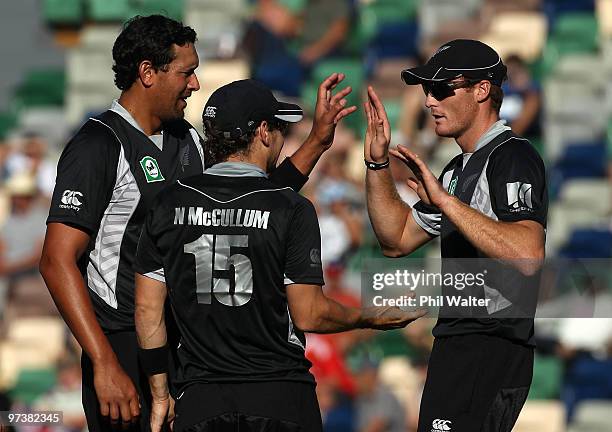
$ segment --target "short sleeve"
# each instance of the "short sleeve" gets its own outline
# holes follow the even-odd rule
[[[165,277],[162,256],[157,243],[159,235],[155,226],[160,222],[156,220],[156,216],[162,212],[155,211],[156,206],[154,205],[147,215],[138,243],[134,268],[135,272],[159,281],[165,283]]]
[[[290,158],[286,158],[279,166],[270,173],[269,178],[272,182],[279,186],[291,187],[294,191],[298,192],[304,185],[308,179],[308,177],[302,174],[292,162]]]
[[[307,284],[322,285],[324,284],[321,260],[321,242],[320,231],[317,216],[313,205],[306,198],[301,198],[295,209],[289,225],[286,245],[286,256],[284,273],[285,285],[296,284]]]
[[[431,206],[419,201],[412,207],[412,214],[416,223],[429,234],[433,236],[439,236],[441,228],[441,212],[437,207]]]
[[[499,220],[511,222],[525,220],[533,220],[546,227],[546,222],[548,206],[548,198],[544,163],[539,155],[526,140],[517,140],[502,146],[491,155],[490,163],[487,169],[487,178],[489,185],[492,207]]]
[[[115,186],[120,149],[120,144],[110,130],[106,130],[104,125],[96,125],[91,119],[69,142],[63,151],[58,162],[56,181],[54,189],[47,223],[56,222],[67,223],[82,228],[91,233],[96,231],[111,198]]]

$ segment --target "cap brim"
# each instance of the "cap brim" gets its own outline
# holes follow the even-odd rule
[[[295,104],[288,103],[284,102],[278,102],[278,106],[274,115],[274,117],[283,121],[293,123],[300,122],[303,118],[303,111],[301,107]]]
[[[402,80],[408,85],[417,85],[426,82],[433,82],[449,80],[458,76],[457,72],[450,71],[442,67],[435,67],[431,65],[424,65],[417,67],[403,70],[401,73]]]

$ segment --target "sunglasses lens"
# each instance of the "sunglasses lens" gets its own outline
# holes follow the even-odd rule
[[[439,83],[426,83],[422,85],[424,92],[426,96],[430,94],[435,98],[439,100],[449,95],[449,89],[447,85],[443,83]]]

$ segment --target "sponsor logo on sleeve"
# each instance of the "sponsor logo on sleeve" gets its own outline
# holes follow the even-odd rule
[[[78,211],[80,210],[83,203],[83,195],[80,191],[66,190],[62,193],[61,202],[57,207],[64,209],[68,209]]]
[[[532,184],[521,182],[506,183],[507,197],[507,202],[511,212],[522,212],[524,211],[533,212],[532,193]]]
[[[146,179],[147,183],[157,182],[165,180],[162,174],[157,161],[153,157],[149,156],[145,156],[140,162],[142,168]]]
[[[310,250],[310,259],[312,264],[321,264],[321,253],[320,249],[316,248],[314,248]]]
[[[450,426],[452,422],[449,420],[435,419],[432,423],[432,432],[447,431],[451,431],[451,426]]]

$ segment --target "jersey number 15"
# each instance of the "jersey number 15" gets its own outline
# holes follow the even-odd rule
[[[197,300],[199,304],[212,304],[212,293],[220,303],[229,306],[241,306],[247,303],[252,296],[253,286],[252,267],[250,259],[246,256],[238,253],[230,255],[230,247],[248,247],[248,235],[219,235],[205,234],[192,242],[184,245],[184,252],[195,255],[196,290]]]

